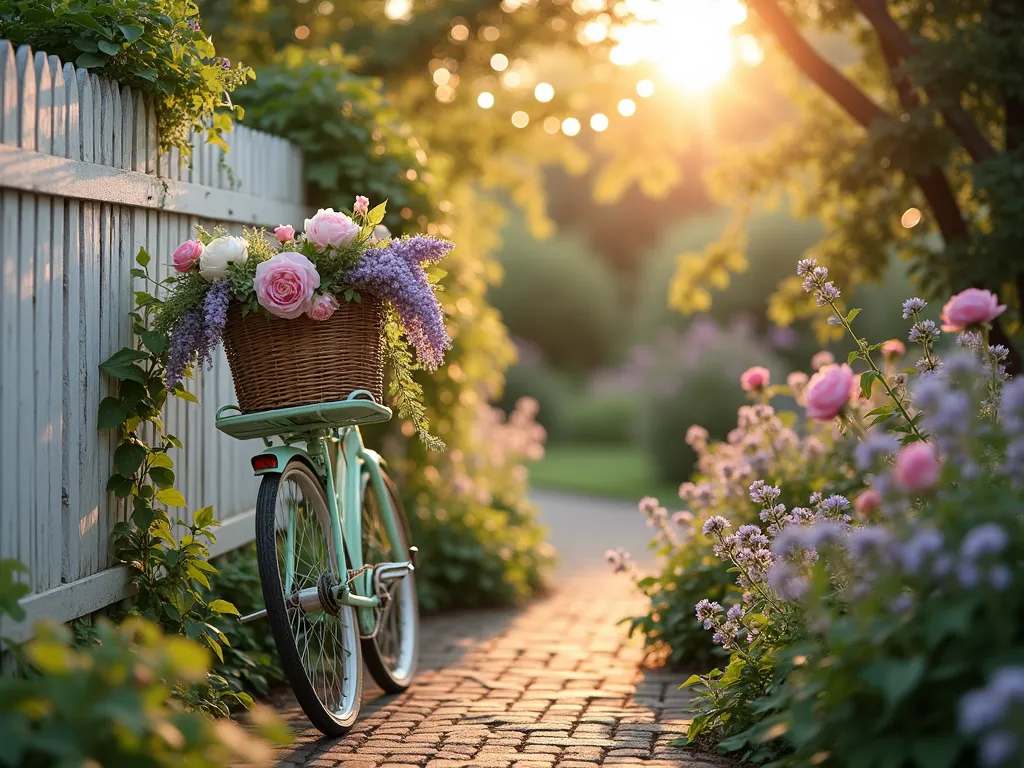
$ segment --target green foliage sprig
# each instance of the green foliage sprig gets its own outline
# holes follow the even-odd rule
[[[176,520],[187,532],[176,537],[172,520],[164,508],[186,507],[185,497],[174,487],[175,473],[169,450],[182,447],[181,440],[165,431],[161,412],[168,396],[164,378],[164,352],[169,341],[166,332],[151,329],[150,317],[162,304],[161,300],[146,291],[136,291],[136,309],[129,314],[133,332],[140,339],[137,347],[124,347],[101,365],[103,370],[118,381],[118,394],[104,399],[99,405],[99,429],[117,429],[121,440],[114,454],[114,471],[106,487],[128,505],[130,521],[118,523],[113,530],[117,558],[131,570],[131,583],[137,590],[132,609],[169,630],[201,642],[223,660],[222,646],[229,643],[225,635],[212,621],[221,616],[238,614],[236,607],[224,600],[207,601],[202,590],[210,588],[209,577],[218,571],[209,561],[208,544],[216,541],[212,506],[197,510],[190,520]],[[149,254],[140,248],[133,277],[153,282],[148,273]],[[190,403],[199,401],[180,384],[169,393]]]
[[[191,154],[190,131],[206,132],[207,141],[228,150],[222,136],[232,128],[232,115],[241,120],[245,111],[231,102],[230,93],[255,75],[251,69],[217,57],[212,40],[200,30],[198,6],[190,0],[1,0],[0,5],[0,37],[18,45],[25,44],[102,75],[151,97],[155,104],[161,149],[177,147],[185,158]]]

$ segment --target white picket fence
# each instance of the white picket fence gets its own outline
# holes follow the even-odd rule
[[[29,615],[25,622],[0,624],[0,637],[27,638],[32,621],[41,617],[65,621],[91,613],[127,596],[126,569],[112,566],[110,532],[125,513],[106,490],[116,435],[97,430],[97,407],[115,383],[98,368],[100,362],[131,341],[127,315],[133,304],[131,269],[140,245],[152,254],[157,276],[166,276],[172,250],[200,224],[237,230],[242,224],[268,225],[302,221],[302,161],[300,152],[284,140],[239,127],[230,134],[228,155],[195,137],[191,165],[181,165],[177,151],[159,154],[154,109],[141,95],[49,56],[0,41],[0,558],[17,558],[30,568],[31,595],[22,602]],[[201,407],[173,398],[166,411],[167,430],[184,440],[186,450],[176,457],[179,488],[193,509],[212,503],[223,522],[215,552],[227,551],[253,538],[252,509],[257,488],[247,464],[253,448],[217,433],[213,420],[217,407],[235,400],[223,353],[211,371],[204,371],[193,387]]]

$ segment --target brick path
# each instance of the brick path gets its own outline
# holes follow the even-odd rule
[[[628,640],[617,620],[640,607],[628,583],[602,570],[582,574],[521,610],[478,612],[427,618],[423,623],[420,672],[413,687],[404,696],[385,696],[370,684],[359,724],[343,739],[324,739],[308,725],[294,701],[284,701],[279,705],[298,737],[280,756],[282,766],[361,768],[424,766],[431,768],[596,768],[600,765],[643,765],[653,768],[709,768],[731,764],[722,759],[685,752],[668,744],[684,730],[686,693],[676,690],[682,675],[640,668],[642,653],[638,643]]]

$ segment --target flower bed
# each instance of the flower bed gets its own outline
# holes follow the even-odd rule
[[[856,341],[857,349],[843,365],[824,359],[812,376],[794,372],[785,386],[773,387],[765,370],[749,370],[740,382],[755,403],[740,409],[740,424],[723,443],[710,443],[696,426],[687,438],[700,454],[699,473],[679,490],[689,509],[672,515],[652,500],[641,501],[663,562],[657,575],[637,580],[652,601],[651,614],[633,620],[652,644],[668,645],[676,661],[706,661],[717,652],[728,664],[685,681],[697,692],[688,740],[776,766],[923,766],[1020,765],[1024,724],[1024,628],[1019,566],[1024,547],[1021,513],[1024,442],[1024,381],[1009,381],[1002,366],[1006,350],[988,344],[989,324],[1006,309],[988,292],[971,289],[953,297],[943,308],[941,328],[919,316],[926,303],[916,298],[904,302],[903,317],[912,323],[908,339],[922,350],[916,364],[904,368],[902,341],[871,344],[857,336],[852,324],[859,310],[843,311],[840,293],[822,266],[806,259],[797,268],[806,289]],[[778,413],[770,406],[773,396],[793,395],[803,413]],[[941,358],[942,332],[956,333],[960,348]],[[615,568],[636,574],[624,552],[610,552]]]

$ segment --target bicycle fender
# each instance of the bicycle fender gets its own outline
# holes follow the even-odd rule
[[[267,447],[251,459],[255,476],[270,474],[281,473],[292,458],[299,458],[305,461],[312,470],[318,475],[323,476],[324,472],[319,462],[315,461],[307,451],[297,446],[284,445]],[[272,464],[269,459],[272,458],[276,460]]]

